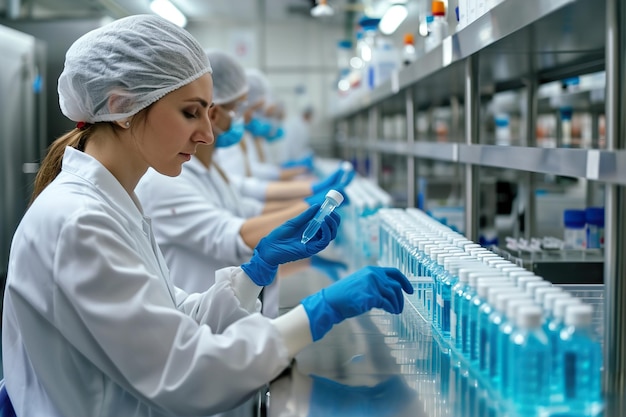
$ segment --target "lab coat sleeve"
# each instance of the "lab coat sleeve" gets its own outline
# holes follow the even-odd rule
[[[280,169],[278,166],[267,163],[255,162],[251,164],[251,169],[253,177],[265,180],[275,181],[280,179]]]
[[[262,287],[257,286],[243,271],[240,267],[228,267],[216,271],[216,283],[203,293],[188,294],[180,288],[175,288],[177,308],[194,319],[197,323],[210,325],[216,333],[221,333],[233,322],[250,314],[261,311],[261,303],[258,297]]]
[[[248,197],[253,198],[260,201],[265,201],[267,189],[269,182],[258,178],[250,177],[234,176],[230,176],[231,181],[237,188],[241,195]]]
[[[68,341],[105,374],[130,393],[153,407],[175,415],[208,415],[231,408],[257,389],[277,376],[289,364],[289,356],[282,335],[270,320],[257,313],[244,317],[226,328],[222,334],[216,334],[210,326],[202,325],[178,309],[164,277],[160,275],[134,236],[128,232],[128,225],[113,219],[105,213],[93,212],[72,217],[64,226],[59,236],[53,264],[53,307],[49,318]]]
[[[169,182],[155,182],[154,186],[150,186],[150,213],[158,243],[183,247],[187,250],[202,255],[210,254],[212,258],[221,260],[222,264],[238,265],[248,260],[253,255],[253,249],[247,246],[240,234],[240,230],[246,219],[235,215],[231,212],[218,206],[199,193],[194,184],[189,182],[178,181],[170,186],[164,187]]]

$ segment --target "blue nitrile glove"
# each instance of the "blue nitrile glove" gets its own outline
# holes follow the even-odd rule
[[[316,214],[321,205],[317,204],[311,206],[301,214],[278,227],[269,234],[260,240],[250,261],[240,266],[244,271],[257,285],[264,286],[272,283],[276,273],[278,265],[289,262],[309,257],[325,249],[336,236],[340,221],[340,216],[334,212],[325,217],[317,234],[305,244],[301,243],[302,235],[308,223]]]
[[[413,287],[405,276],[397,268],[392,268],[368,266],[361,269],[316,293],[304,298],[301,302],[309,318],[311,334],[314,341],[319,340],[336,324],[347,318],[356,316],[375,308],[381,308],[388,312],[396,314],[401,312],[404,305],[403,290],[409,294],[413,294]]]
[[[313,171],[314,167],[314,154],[310,154],[302,158],[288,161],[284,162],[280,167],[284,168],[306,167],[309,171]]]
[[[311,258],[311,266],[323,272],[330,278],[334,281],[338,281],[340,277],[340,271],[347,271],[347,266],[345,263],[324,258],[318,255],[313,255]]]
[[[325,192],[331,189],[333,189],[339,186],[339,183],[343,174],[343,170],[338,169],[324,179],[312,185],[312,191],[314,195],[320,192]]]

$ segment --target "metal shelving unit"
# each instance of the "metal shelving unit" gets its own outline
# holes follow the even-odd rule
[[[626,5],[621,0],[506,0],[466,27],[445,39],[442,44],[392,76],[390,80],[375,89],[353,97],[341,103],[335,115],[339,136],[336,144],[350,154],[370,159],[370,176],[378,179],[380,154],[407,158],[408,207],[415,203],[416,159],[426,159],[464,165],[464,196],[466,235],[476,241],[478,217],[478,169],[484,167],[520,170],[519,181],[525,185],[529,206],[534,208],[534,173],[582,178],[605,184],[605,329],[604,336],[605,356],[604,389],[607,400],[607,416],[626,416],[626,308],[623,302],[626,298],[626,108],[626,83],[623,76],[626,70]],[[584,91],[572,94],[569,98],[593,101],[591,110],[596,113],[604,111],[606,119],[606,146],[601,149],[540,148],[536,146],[535,128],[538,112],[554,104],[537,94],[538,86],[549,82],[602,70],[606,72],[606,91]],[[520,147],[481,144],[479,113],[482,99],[498,92],[517,89],[525,91],[525,136]],[[440,143],[419,137],[415,131],[415,113],[430,107],[449,105],[455,99],[463,104],[463,132],[458,132],[456,142]],[[405,114],[407,141],[387,140],[380,135],[381,119],[389,114]],[[525,211],[526,220],[532,219],[532,209]],[[604,97],[604,105],[598,102],[597,97]]]

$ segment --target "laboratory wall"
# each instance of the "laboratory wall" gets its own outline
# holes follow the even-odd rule
[[[45,45],[46,51],[45,55],[47,70],[46,76],[43,80],[43,88],[46,93],[46,140],[48,144],[75,126],[61,113],[58,102],[57,85],[57,80],[63,69],[65,53],[71,44],[83,34],[102,25],[103,19],[55,19],[53,20],[0,20],[0,24],[4,25],[33,36]]]
[[[329,105],[334,99],[337,71],[336,44],[344,35],[341,27],[327,25],[317,20],[305,17],[295,17],[287,22],[255,23],[248,26],[237,25],[229,22],[190,23],[187,28],[205,48],[217,48],[235,55],[246,68],[258,68],[266,74],[277,97],[284,101],[287,117],[293,116],[307,101],[314,106],[315,113],[311,128],[311,136],[312,146],[318,154],[327,155],[331,154],[332,138],[332,116]]]

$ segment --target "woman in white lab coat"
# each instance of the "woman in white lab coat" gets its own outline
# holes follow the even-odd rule
[[[217,271],[214,286],[204,293],[188,294],[170,284],[168,271],[152,233],[150,219],[144,216],[133,189],[148,167],[176,177],[199,144],[211,144],[212,81],[210,64],[199,44],[184,30],[154,15],[137,15],[113,22],[83,36],[69,48],[58,86],[61,109],[78,127],[53,143],[37,177],[33,201],[14,235],[10,256],[3,315],[2,342],[5,387],[18,416],[144,416],[207,415],[231,408],[280,373],[301,348],[322,337],[335,323],[378,306],[397,313],[402,309],[402,290],[411,291],[406,278],[396,270],[377,268],[362,270],[302,300],[300,306],[273,320],[259,314],[258,294],[263,286],[272,283],[279,264],[309,256],[324,248],[335,235],[339,217],[327,216],[317,237],[306,245],[299,244],[299,237],[318,205],[279,227],[259,243],[249,263]]]

